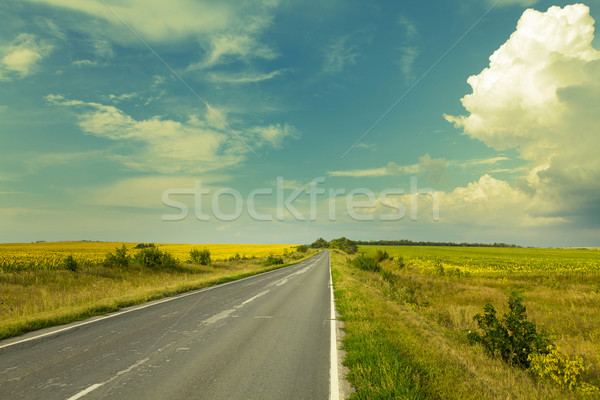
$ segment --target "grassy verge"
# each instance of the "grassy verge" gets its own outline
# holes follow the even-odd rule
[[[478,328],[472,317],[487,303],[493,304],[500,314],[506,312],[507,294],[518,290],[524,297],[530,319],[549,332],[563,351],[572,356],[582,356],[587,369],[581,377],[587,383],[598,386],[600,382],[600,311],[600,293],[597,289],[600,279],[597,275],[581,276],[547,276],[543,274],[507,275],[473,273],[468,276],[418,267],[428,249],[422,249],[412,257],[405,257],[406,266],[402,267],[391,261],[383,261],[379,272],[367,271],[348,265],[347,256],[332,252],[332,271],[338,310],[345,322],[347,334],[344,341],[347,358],[345,363],[350,369],[348,380],[357,390],[352,399],[390,399],[395,398],[418,399],[565,399],[598,397],[560,388],[549,382],[537,379],[526,370],[510,366],[498,359],[489,358],[480,347],[470,345],[466,337],[467,331]]]
[[[0,273],[0,339],[16,336],[30,331],[80,320],[118,310],[122,308],[213,285],[243,278],[298,263],[314,255],[314,250],[297,259],[288,257],[285,264],[264,266],[262,259],[244,260],[214,263],[209,266],[185,264],[176,268],[163,270],[136,265],[120,268],[108,268],[97,265],[83,265],[75,272],[63,270],[43,270]]]

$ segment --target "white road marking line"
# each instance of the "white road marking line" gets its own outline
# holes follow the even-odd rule
[[[222,311],[203,321],[202,322],[203,325],[207,325],[212,324],[220,320],[228,317],[234,312],[238,310],[243,307],[243,306],[268,293],[271,290],[266,290],[260,293],[259,293],[251,298],[246,300],[240,304],[229,309]]]
[[[95,384],[82,391],[71,397],[66,400],[75,400],[85,396],[86,395],[100,387],[105,383],[101,383],[103,384]]]
[[[235,307],[236,309],[240,308],[256,299],[268,293],[269,291],[270,290],[266,290],[262,292],[247,300],[242,303],[241,304],[241,305]]]
[[[86,321],[49,332],[24,339],[0,345],[0,349],[35,340],[67,331],[83,326],[101,321],[107,319],[116,317],[131,312],[140,310],[160,304],[171,301],[201,293],[207,291],[245,281],[254,278],[275,272],[282,272],[279,270],[272,270],[256,275],[224,283],[193,291],[140,305],[127,310],[118,311],[105,316],[94,318]],[[305,261],[303,262],[290,267],[302,265]]]
[[[252,282],[243,285],[243,287],[247,287],[252,285],[256,285],[256,284],[268,279],[271,279],[276,276],[281,275],[288,273],[287,271],[275,270],[273,271],[269,271],[270,276],[265,277],[261,279],[257,279]],[[295,265],[293,266],[299,266],[303,264],[304,263],[300,263]]]
[[[216,314],[209,318],[203,321],[202,324],[207,325],[213,324],[218,321],[226,318],[234,312],[237,310],[233,308],[231,309],[225,310],[217,314]]]
[[[279,286],[280,286],[288,282],[290,278],[294,277],[294,276],[302,274],[308,271],[312,266],[312,264],[304,268],[291,274],[280,280],[272,283],[266,286],[266,287],[274,285]]]
[[[68,398],[67,400],[76,400],[85,396],[93,391],[114,380],[120,376],[131,371],[132,370],[143,364],[149,360],[149,357],[144,359],[140,360],[134,364],[127,368],[118,372],[111,378],[103,382],[94,384],[90,386],[84,390]]]
[[[179,310],[169,313],[161,315],[160,318],[165,318],[173,316],[178,314],[182,311]]]
[[[0,376],[1,375],[12,370],[19,368],[19,366],[14,366],[12,367],[6,368],[4,371],[0,372]]]
[[[281,286],[288,282],[288,278],[285,278],[281,280],[276,283],[276,286]]]
[[[329,274],[330,296],[331,301],[330,308],[331,306],[330,321],[330,393],[329,400],[339,400],[338,364],[337,353],[336,321],[335,305],[334,292],[331,271],[331,262],[329,258]]]
[[[147,358],[140,360],[126,369],[118,372],[117,373],[114,377],[105,382],[106,383],[107,383],[119,376],[123,374],[127,373],[141,365],[150,360],[148,359],[150,358]]]

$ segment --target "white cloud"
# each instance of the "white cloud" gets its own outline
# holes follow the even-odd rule
[[[403,28],[404,32],[404,36],[408,39],[412,39],[418,34],[418,30],[415,24],[408,18],[404,15],[399,15],[397,22]]]
[[[88,0],[84,1],[72,0],[27,0],[31,2],[42,3],[81,12],[102,21],[106,21],[119,29],[107,30],[106,34],[113,36],[118,35],[124,27],[121,19],[128,24],[145,38],[152,41],[173,41],[189,35],[197,35],[223,28],[227,26],[235,15],[235,10],[229,5],[216,2],[185,0],[174,0],[167,2],[160,0],[130,0],[126,2],[107,2],[112,11],[100,0]],[[127,36],[132,40],[136,40],[136,37]],[[126,36],[120,40],[127,40]]]
[[[462,160],[447,160],[443,158],[433,158],[428,154],[419,157],[419,163],[410,165],[401,166],[393,162],[389,162],[386,167],[365,169],[360,169],[341,171],[329,171],[328,175],[333,176],[356,177],[399,176],[399,175],[416,174],[422,173],[426,174],[427,178],[434,183],[439,182],[446,172],[447,168],[451,166],[465,168],[481,165],[494,165],[500,162],[510,160],[510,158],[502,156],[498,156],[484,159]],[[512,171],[514,170],[506,169],[502,171]],[[364,148],[369,148],[373,145],[369,145]]]
[[[369,144],[362,142],[360,143],[359,143],[353,148],[358,149],[374,149],[375,145],[376,144]]]
[[[101,59],[109,59],[114,57],[114,51],[111,44],[107,40],[99,38],[91,38],[91,44],[92,50],[95,56]]]
[[[440,221],[461,224],[468,224],[494,226],[532,226],[554,224],[566,221],[561,217],[546,216],[556,210],[551,203],[543,202],[518,189],[511,186],[508,182],[496,179],[485,173],[477,182],[468,183],[467,187],[459,187],[450,192],[439,192],[440,216]]]
[[[227,64],[238,60],[247,61],[253,58],[258,58],[270,60],[276,58],[277,54],[268,47],[260,43],[254,38],[248,34],[226,34],[213,36],[210,41],[210,48],[204,60],[189,66],[188,70],[211,68],[217,65]]]
[[[52,45],[44,41],[38,39],[35,35],[24,33],[19,35],[7,46],[0,49],[0,80],[12,80],[18,78],[23,78],[32,74],[36,71],[39,63],[43,58],[48,56],[52,50]]]
[[[31,2],[47,4],[80,12],[88,15],[95,22],[91,23],[75,23],[75,29],[91,34],[94,54],[100,58],[112,58],[114,54],[112,44],[101,38],[108,37],[110,41],[125,44],[139,44],[138,34],[143,40],[152,43],[173,43],[187,39],[196,39],[205,52],[200,62],[193,64],[189,69],[207,68],[239,60],[246,61],[256,58],[269,59],[276,57],[276,53],[268,46],[260,42],[259,38],[266,27],[270,26],[272,19],[272,10],[278,5],[277,1],[266,0],[232,1],[190,0],[129,0],[125,2],[104,2],[100,0],[26,0]]]
[[[489,165],[496,164],[502,161],[504,161],[511,160],[507,157],[501,156],[495,156],[497,157],[493,157],[485,159],[480,159],[468,161],[466,164],[473,165]]]
[[[212,72],[208,74],[209,79],[213,82],[220,83],[239,84],[252,83],[259,82],[272,79],[282,74],[285,70],[276,70],[269,73],[264,73],[246,74],[248,73],[238,74],[214,73]]]
[[[79,59],[81,60],[76,60],[72,62],[72,65],[77,67],[92,66],[97,66],[98,64],[98,62],[87,59]]]
[[[80,111],[78,123],[83,132],[115,142],[120,143],[119,152],[112,154],[110,158],[133,169],[143,171],[156,171],[164,174],[181,173],[194,173],[212,170],[223,170],[245,161],[249,148],[225,128],[226,114],[212,106],[203,118],[193,115],[185,122],[163,119],[157,116],[142,120],[137,120],[116,107],[97,103],[74,100],[67,100],[58,95],[47,95],[46,100],[55,105],[73,107]],[[249,145],[259,147],[265,146],[279,147],[285,137],[289,136],[294,132],[294,128],[288,125],[274,125],[266,127],[250,127],[247,134],[240,134]]]
[[[591,46],[594,31],[593,20],[589,15],[589,9],[582,4],[563,8],[551,7],[546,14],[533,10],[525,11],[510,39],[490,57],[490,66],[477,75],[469,77],[468,82],[473,88],[473,93],[464,97],[461,102],[471,114],[466,117],[447,117],[448,120],[463,128],[467,134],[497,149],[527,146],[530,151],[538,152],[544,146],[538,146],[538,142],[548,142],[545,131],[552,128],[564,118],[565,104],[559,97],[559,89],[579,86],[590,80],[589,72],[585,66],[600,57],[600,53]]]
[[[439,182],[444,174],[445,174],[448,163],[445,159],[441,158],[436,159],[432,159],[428,153],[423,156],[419,157],[419,170],[425,173],[428,179],[433,182]]]
[[[356,64],[356,61],[359,55],[358,46],[349,35],[331,41],[325,49],[325,62],[322,70],[326,73],[337,73],[343,71],[347,66]]]
[[[471,0],[463,0],[457,4],[461,13],[466,14],[480,13],[481,12],[492,7],[516,7],[523,8],[532,6],[539,2],[539,0]]]
[[[419,164],[415,164],[406,166],[401,166],[393,162],[389,162],[386,167],[366,169],[359,169],[343,171],[332,171],[328,172],[328,176],[349,177],[356,177],[354,178],[367,177],[392,176],[397,176],[407,174],[414,174],[419,172],[420,168]]]
[[[77,67],[92,66],[97,66],[113,58],[114,56],[114,51],[111,44],[107,40],[91,36],[86,42],[89,47],[87,48],[90,57],[76,60],[72,62],[72,65]]]
[[[523,6],[530,6],[535,4],[540,0],[487,0],[487,2],[491,4],[495,4],[495,3],[500,6],[518,5]]]
[[[359,169],[343,171],[329,171],[328,176],[349,177],[353,177],[357,178],[364,177],[395,176],[423,173],[433,182],[438,182],[445,172],[448,162],[442,158],[432,159],[429,154],[419,157],[419,163],[410,165],[402,166],[390,161],[385,167],[366,169]]]
[[[297,137],[298,133],[294,127],[288,124],[280,125],[282,124],[273,124],[275,125],[253,127],[248,130],[248,133],[256,139],[252,142],[260,146],[270,146],[274,148],[280,148],[285,138],[292,137]]]
[[[88,103],[76,100],[65,100],[62,96],[50,95],[45,98],[55,105],[77,107],[84,110],[79,116],[79,126],[86,133],[114,141],[126,142],[132,147],[132,154],[117,154],[110,157],[132,168],[146,171],[151,170],[163,173],[186,172],[197,172],[227,168],[244,161],[248,148],[230,134],[225,127],[227,117],[224,111],[211,107],[203,118],[193,115],[185,122],[166,120],[156,117],[144,120],[137,120],[126,114],[118,108],[97,103]],[[258,126],[249,128],[247,133],[242,135],[253,146],[261,146],[279,147],[285,138],[294,134],[295,130],[292,126],[278,124],[264,127]]]
[[[387,169],[384,167],[380,168],[362,169],[335,171],[329,171],[328,174],[329,176],[346,177],[353,177],[357,178],[362,177],[371,177],[384,176],[388,175]]]
[[[400,49],[400,56],[399,63],[402,72],[405,78],[409,80],[413,78],[413,67],[416,60],[420,52],[418,47],[414,46],[402,46]]]
[[[132,92],[130,93],[124,93],[120,95],[110,94],[107,96],[103,96],[103,98],[110,101],[114,103],[118,103],[118,102],[131,100],[139,97],[139,94],[136,92]]]
[[[375,194],[376,200],[372,207],[363,208],[360,213],[373,215],[375,217],[397,214],[390,207],[406,211],[405,217],[416,217],[419,222],[432,222],[436,218],[440,218],[435,222],[447,226],[466,226],[504,228],[512,228],[553,225],[565,222],[565,218],[549,215],[557,210],[552,203],[546,203],[542,205],[528,194],[511,186],[508,182],[496,179],[486,173],[478,181],[470,183],[465,187],[459,187],[449,192],[439,191],[425,193],[424,188],[419,185],[414,189],[422,192],[417,196],[411,192],[413,188],[404,188],[404,194],[386,195],[385,204],[381,202],[380,193]]]
[[[153,76],[153,83],[152,87],[155,88],[156,88],[162,85],[166,82],[166,78],[162,76],[158,75],[154,75],[156,76]]]
[[[563,7],[551,7],[544,13],[533,10],[525,11],[510,39],[490,57],[490,66],[468,80],[474,91],[461,100],[469,114],[465,116],[446,116],[447,120],[452,122],[466,134],[496,149],[516,148],[521,158],[529,163],[528,172],[511,187],[507,183],[496,186],[512,196],[527,196],[534,209],[565,215],[598,211],[595,204],[600,193],[600,158],[597,154],[600,142],[597,128],[600,124],[600,53],[590,45],[594,37],[594,21],[589,14],[589,8],[582,4]],[[555,204],[556,210],[547,204]]]
[[[414,43],[418,36],[418,29],[414,22],[412,21],[404,15],[400,15],[397,20],[398,24],[401,28],[401,32],[399,40],[401,44],[398,48],[399,56],[396,62],[400,67],[405,79],[410,81],[414,79],[413,68],[415,62],[420,52],[420,48]]]

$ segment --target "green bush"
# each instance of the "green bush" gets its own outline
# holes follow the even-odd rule
[[[304,245],[300,245],[296,247],[296,251],[300,253],[306,253],[308,250],[308,246]]]
[[[110,252],[106,254],[105,259],[103,262],[104,267],[128,267],[131,261],[131,257],[128,253],[127,247],[123,244],[120,248],[116,248],[114,253]]]
[[[239,261],[241,258],[239,254],[240,253],[236,253],[234,256],[230,256],[228,260],[231,261]]]
[[[276,265],[280,265],[284,263],[283,258],[278,256],[269,255],[263,263],[266,266]]]
[[[178,267],[180,264],[178,260],[173,257],[170,253],[164,252],[162,254],[161,261],[161,265],[159,265],[163,268],[170,268],[170,269]]]
[[[199,250],[195,248],[193,248],[190,252],[190,259],[193,263],[201,265],[210,265],[212,262],[210,250],[206,249]],[[238,254],[238,258],[239,260],[239,256]]]
[[[369,271],[380,272],[381,268],[378,262],[373,258],[364,256],[363,254],[356,256],[351,262],[351,265],[360,269]]]
[[[388,259],[389,257],[389,255],[386,250],[377,249],[377,250],[374,257],[375,261],[379,263],[380,262]]]
[[[445,274],[445,269],[441,262],[437,261],[435,265],[435,270],[437,275],[440,276],[444,276]]]
[[[398,257],[395,261],[396,267],[400,269],[404,268],[406,265],[403,257],[402,256],[398,256]]]
[[[381,269],[380,273],[383,279],[390,283],[390,284],[395,285],[397,284],[399,280],[397,276],[395,275],[390,271],[383,269]]]
[[[141,265],[153,268],[174,268],[179,265],[178,261],[170,254],[166,252],[161,252],[158,248],[154,247],[148,247],[140,250],[134,257],[135,262]]]
[[[484,308],[484,314],[478,314],[473,317],[484,334],[469,331],[468,338],[471,343],[480,343],[488,354],[493,357],[498,356],[504,361],[511,365],[515,365],[524,368],[529,368],[531,363],[531,355],[535,353],[542,354],[548,354],[548,346],[552,344],[546,335],[542,333],[538,333],[535,324],[527,320],[526,309],[520,297],[514,295],[509,297],[509,310],[500,321],[497,317],[495,308],[490,304],[486,304]]]
[[[68,270],[73,272],[77,271],[78,267],[78,263],[77,262],[73,257],[72,255],[68,255],[63,261],[63,267]]]

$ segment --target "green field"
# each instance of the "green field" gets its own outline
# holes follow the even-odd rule
[[[381,271],[366,271],[350,264],[352,257],[338,251],[332,252],[332,269],[338,310],[345,321],[347,333],[344,343],[350,372],[348,379],[357,391],[353,398],[361,399],[392,398],[437,399],[541,399],[600,398],[597,388],[600,384],[600,252],[593,250],[448,247],[360,246],[359,252],[372,257],[378,249],[384,249],[395,259],[380,261]],[[501,315],[508,311],[507,300],[510,294],[518,294],[527,308],[528,319],[549,334],[562,353],[572,360],[581,358],[586,369],[577,376],[577,385],[569,389],[558,383],[486,355],[481,346],[470,344],[467,338],[468,331],[479,331],[474,316],[482,311],[485,304],[492,304]],[[400,256],[403,260],[404,267],[397,261]]]

